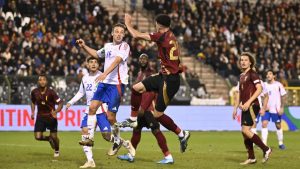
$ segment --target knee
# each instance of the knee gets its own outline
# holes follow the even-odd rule
[[[154,117],[157,118],[158,118],[164,114],[161,112],[159,112],[155,110],[153,114]]]
[[[263,128],[267,128],[268,124],[269,123],[263,122],[262,125]]]
[[[276,123],[276,127],[278,130],[281,129],[281,124],[280,123]]]
[[[113,116],[108,116],[107,118],[111,125],[114,125],[112,124],[116,123],[116,118]]]
[[[35,136],[35,139],[39,141],[43,140],[42,139],[42,137],[40,136]]]

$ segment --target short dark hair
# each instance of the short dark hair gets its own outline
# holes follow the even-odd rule
[[[87,58],[87,62],[89,62],[91,60],[95,60],[99,63],[97,64],[100,64],[100,62],[99,58],[91,56]]]
[[[274,75],[275,75],[275,73],[272,69],[268,69],[267,71],[266,69],[266,75],[269,71],[270,72]]]
[[[42,73],[38,75],[38,79],[41,77],[45,77],[46,80],[48,80],[46,74],[44,73]]]
[[[124,29],[125,32],[126,28],[126,25],[125,25],[121,23],[116,23],[118,24],[113,25],[112,30],[113,31],[115,27],[120,27]]]
[[[165,27],[170,27],[171,23],[171,18],[166,14],[160,14],[156,16],[155,21],[159,24]]]

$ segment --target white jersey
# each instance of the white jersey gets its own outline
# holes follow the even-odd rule
[[[265,84],[262,80],[260,80],[261,82],[262,87],[262,91],[260,95],[259,94],[258,99],[260,107],[261,108],[263,108],[263,105],[262,98],[266,96],[264,95],[268,93],[268,92],[267,88]]]
[[[117,45],[115,45],[112,43],[106,43],[103,48],[97,51],[97,55],[100,57],[101,57],[101,53],[104,48],[105,54],[105,58],[104,71],[111,65],[116,58],[118,56],[122,58],[122,62],[110,73],[107,76],[104,80],[103,83],[112,84],[120,84],[120,83],[124,84],[128,84],[128,72],[127,59],[129,55],[130,50],[130,46],[125,42],[123,40],[123,42]]]
[[[268,105],[268,109],[270,113],[274,113],[275,114],[279,112],[281,105],[281,97],[285,95],[286,95],[287,92],[286,91],[281,83],[277,81],[272,82],[274,83],[269,83],[265,82],[266,87],[268,91],[269,97]]]
[[[72,105],[82,98],[85,94],[86,98],[86,103],[87,107],[86,108],[85,113],[88,113],[89,109],[89,106],[93,97],[94,93],[95,92],[97,88],[97,84],[95,83],[95,79],[100,75],[103,73],[99,71],[94,75],[92,75],[88,74],[83,76],[82,79],[79,90],[75,96],[69,101],[67,102],[70,103]],[[106,113],[107,108],[106,104],[103,103],[103,111],[101,107],[100,106],[96,113],[97,114],[103,113],[104,110]]]

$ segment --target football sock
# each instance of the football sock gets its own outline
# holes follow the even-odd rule
[[[251,128],[251,132],[255,134],[257,134],[257,129],[255,128]]]
[[[134,121],[136,121],[137,120],[138,112],[141,102],[142,98],[142,94],[136,91],[132,88],[131,91],[132,91],[131,94],[131,114],[130,119]]]
[[[93,161],[93,158],[92,147],[88,146],[83,146],[83,150],[85,154],[88,161]],[[85,141],[89,136],[90,135],[82,135],[82,141]]]
[[[87,123],[88,127],[89,139],[93,140],[94,138],[94,133],[96,122],[96,115],[88,115],[88,118]]]
[[[139,144],[141,137],[141,131],[140,130],[138,131],[133,131],[133,136],[132,134],[131,140],[132,146],[136,149],[137,149],[137,145]]]
[[[170,117],[164,114],[163,115],[157,118],[157,119],[163,126],[169,130],[174,132],[175,133],[180,137],[183,137],[184,136],[182,131],[174,122]]]
[[[154,134],[154,135],[156,138],[158,144],[162,151],[165,156],[166,156],[170,155],[167,145],[166,139],[164,135],[163,135],[161,131],[159,131]]]
[[[261,129],[262,139],[263,143],[267,145],[268,132],[268,128],[263,128]]]
[[[276,132],[279,144],[280,145],[284,144],[283,143],[283,132],[282,128],[280,129],[278,131],[278,128]]]
[[[259,137],[259,135],[258,137],[255,133],[251,139],[250,137],[250,140],[263,150],[265,153],[268,149],[269,151],[269,147],[266,146]]]
[[[165,156],[165,159],[173,159],[173,158],[171,154],[167,154],[169,155]]]
[[[253,142],[249,139],[245,139],[244,142],[246,148],[248,153],[248,159],[255,159],[255,157],[253,147]]]

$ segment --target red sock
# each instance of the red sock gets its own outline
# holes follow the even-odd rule
[[[169,155],[170,153],[168,149],[168,148],[165,136],[163,135],[161,131],[157,131],[159,132],[153,133],[156,138],[158,144],[162,151],[165,156]]]
[[[132,146],[136,149],[138,144],[139,144],[141,137],[141,130],[133,130],[133,134],[131,138],[131,140]]]
[[[264,151],[264,152],[268,151],[269,147],[268,147],[264,144],[260,138],[260,137],[255,134],[254,134],[252,138],[249,139]]]
[[[171,131],[172,131],[178,135],[181,131],[181,130],[174,122],[170,117],[164,114],[156,119],[166,128]]]
[[[248,159],[255,159],[255,157],[253,147],[253,142],[249,139],[245,139],[244,142],[246,148],[248,152]]]
[[[131,91],[131,117],[136,117],[138,116],[138,112],[141,102],[142,98],[142,94],[140,94],[140,93],[136,91],[132,88]]]

